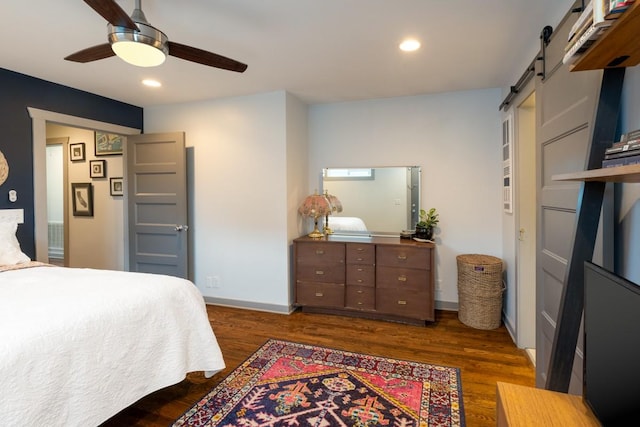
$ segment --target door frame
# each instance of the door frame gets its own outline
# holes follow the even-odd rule
[[[515,227],[516,289],[516,343],[519,348],[535,349],[536,341],[536,284],[537,220],[536,169],[538,164],[535,132],[536,128],[535,89],[533,84],[529,84],[522,93],[521,101],[514,107],[514,146],[515,200],[516,206],[514,223]],[[531,157],[533,162],[533,167],[524,167]],[[520,231],[524,227],[526,236],[523,241]],[[529,352],[530,358],[535,359],[535,352]],[[533,274],[533,278],[524,279],[527,274]],[[532,257],[523,256],[523,252],[534,255]],[[525,120],[533,126],[524,127]],[[532,208],[533,213],[524,208],[525,203],[528,208]],[[526,133],[533,129],[533,136]],[[530,190],[533,185],[533,194],[525,190]]]
[[[47,206],[46,163],[46,122],[52,122],[84,129],[97,130],[124,135],[134,135],[142,133],[140,129],[133,128],[55,112],[31,107],[26,107],[32,120],[33,173],[34,197],[34,225],[35,257],[37,261],[48,262],[48,239]],[[128,249],[126,243],[125,253]],[[128,254],[124,255],[128,260]],[[124,229],[127,230],[126,223]]]

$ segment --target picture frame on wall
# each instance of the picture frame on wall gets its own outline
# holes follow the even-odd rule
[[[120,155],[123,153],[123,142],[124,137],[121,135],[99,132],[95,132],[95,156]]]
[[[91,160],[90,163],[90,177],[93,178],[105,178],[106,176],[106,161],[104,160]]]
[[[69,145],[69,157],[71,161],[84,161],[85,159],[85,143],[81,142],[79,143],[74,143]]]
[[[123,196],[124,192],[124,188],[123,177],[114,177],[110,178],[110,195],[113,196]]]
[[[93,210],[93,192],[91,183],[72,183],[72,194],[73,216],[87,216],[92,217],[94,213]]]

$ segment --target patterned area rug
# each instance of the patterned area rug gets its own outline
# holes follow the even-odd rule
[[[465,426],[459,369],[386,358],[270,339],[247,360],[175,422],[173,426],[218,426],[222,427],[269,426],[314,426],[318,427],[347,426],[369,427],[378,426],[403,427]]]

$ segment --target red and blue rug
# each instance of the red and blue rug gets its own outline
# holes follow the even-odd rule
[[[242,364],[175,422],[174,426],[226,427],[291,426],[313,426],[320,427],[343,426],[372,427],[377,426],[402,427],[465,426],[459,369],[381,357],[277,340],[269,340]]]

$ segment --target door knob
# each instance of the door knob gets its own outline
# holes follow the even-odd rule
[[[175,227],[175,231],[179,232],[186,231],[189,229],[188,225],[176,225]]]

